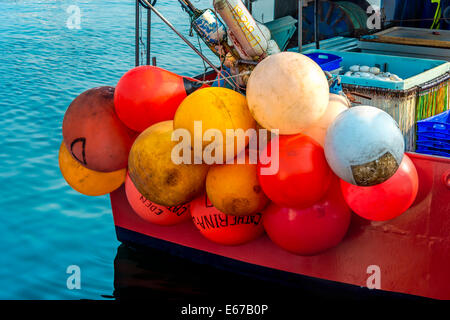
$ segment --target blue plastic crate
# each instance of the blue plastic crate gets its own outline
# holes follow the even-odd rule
[[[423,120],[417,122],[417,135],[416,152],[421,153],[449,157],[450,155],[450,110]]]
[[[450,140],[442,139],[431,138],[431,137],[418,136],[417,143],[418,144],[424,145],[432,147],[441,147],[450,150]]]
[[[305,55],[307,56],[313,60],[318,64],[319,64],[323,71],[332,71],[340,68],[342,60],[343,60],[342,57],[333,54],[318,52],[313,52],[315,53],[310,53]]]
[[[428,141],[426,142],[421,141],[417,142],[417,148],[422,147],[427,148],[431,148],[445,152],[450,152],[450,144],[442,142],[437,141],[433,142]]]
[[[441,156],[446,157],[450,157],[450,151],[447,151],[433,148],[429,147],[421,146],[417,146],[416,152],[419,153],[424,154]]]
[[[426,119],[424,120],[418,121],[417,126],[417,135],[420,140],[421,135],[426,133],[426,137],[431,137],[437,139],[443,139],[447,140],[450,139],[450,110],[442,113]]]
[[[438,132],[426,133],[428,132],[421,132],[417,137],[422,140],[426,140],[430,139],[442,141],[449,143],[450,143],[450,136],[447,134],[442,133]]]

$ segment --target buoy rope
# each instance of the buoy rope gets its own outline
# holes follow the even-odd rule
[[[324,73],[328,81],[328,83],[330,87],[336,83],[336,81],[338,85],[341,85],[341,79],[338,75],[335,77],[328,71],[324,71]],[[352,102],[344,91],[340,91],[338,95],[344,97],[347,102],[349,106],[352,106]]]
[[[220,77],[223,73],[223,65],[226,58],[226,53],[222,58],[223,52],[224,54],[223,47],[221,41],[219,41],[219,27],[218,14],[216,9],[214,5],[214,11],[216,23],[216,35],[218,43],[219,56],[220,64],[220,71],[218,75],[217,76],[218,85],[220,86],[221,84]],[[235,88],[239,88],[235,85],[237,84],[233,81],[231,81],[235,87]]]
[[[140,55],[140,59],[139,64],[142,64],[144,60],[144,52],[147,53],[146,50],[145,44],[143,40],[143,33],[142,28],[143,30],[143,24],[142,20],[143,18],[142,14],[142,10],[139,10],[139,21],[140,25],[139,30],[139,44],[140,50],[139,48]]]
[[[217,9],[214,5],[214,11],[216,22],[216,35],[218,43],[219,49],[220,70],[216,80],[204,82],[207,83],[213,83],[217,80],[219,88],[221,85],[221,76],[224,81],[226,79],[232,82],[236,90],[239,92],[244,89],[244,88],[240,86],[238,82],[234,78],[240,77],[241,75],[242,74],[238,74],[233,76],[225,77],[223,68],[227,53],[225,51],[221,41],[219,41],[219,22]],[[228,38],[228,33],[227,36]]]
[[[203,80],[204,81],[206,77],[207,69],[208,69],[204,60],[202,60],[203,65],[204,69]],[[199,51],[203,54],[202,48],[200,40],[200,36],[197,34],[197,39],[198,43]],[[192,29],[192,26],[191,27]]]
[[[223,75],[225,74],[218,75],[218,78],[213,80],[198,81],[201,83],[207,84],[216,82],[217,81],[218,81],[220,85],[220,81],[223,80],[228,79],[234,82],[233,79],[239,77],[244,76],[242,75],[247,75],[251,74],[251,71],[246,71],[235,75],[227,76]]]

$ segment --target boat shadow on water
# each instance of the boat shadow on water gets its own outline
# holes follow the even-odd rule
[[[218,303],[228,302],[241,303],[264,303],[268,304],[279,303],[299,302],[298,298],[310,300],[387,300],[426,301],[430,300],[421,297],[377,290],[299,275],[290,275],[288,279],[282,272],[259,266],[240,263],[231,259],[215,256],[211,258],[215,261],[213,265],[205,254],[194,249],[189,253],[189,259],[151,248],[133,244],[121,244],[118,248],[116,257],[114,261],[114,292],[112,297],[118,300],[140,299],[166,301],[177,303],[187,302]],[[209,264],[201,263],[202,259]],[[182,250],[186,254],[186,247]]]

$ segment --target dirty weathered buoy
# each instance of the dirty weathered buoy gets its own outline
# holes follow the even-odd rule
[[[110,172],[126,168],[129,151],[137,133],[126,127],[119,119],[115,112],[114,101],[114,87],[98,87],[85,91],[73,100],[66,112],[63,122],[63,137],[65,145],[74,158],[84,166],[92,170],[104,172]]]
[[[394,175],[403,159],[404,151],[404,138],[395,120],[385,112],[377,108],[369,106],[359,106],[350,109],[340,114],[328,129],[325,144],[325,152],[328,163],[334,172],[343,180],[349,183],[360,186],[371,186],[382,183]]]
[[[208,166],[200,164],[176,164],[172,158],[172,151],[177,143],[171,140],[173,129],[173,121],[165,121],[156,124],[145,130],[136,140],[131,149],[129,159],[129,173],[130,177],[138,191],[147,199],[157,204],[164,206],[176,206],[184,204],[192,200],[204,191],[206,176],[208,170]]]

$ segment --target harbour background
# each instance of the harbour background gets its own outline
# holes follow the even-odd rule
[[[109,197],[86,197],[72,190],[63,179],[58,169],[58,150],[62,140],[61,126],[65,110],[76,96],[89,88],[107,85],[114,86],[123,74],[134,66],[134,42],[135,0],[84,1],[68,0],[59,1],[43,0],[0,0],[0,224],[0,299],[99,299],[112,295],[114,288],[114,262],[119,244],[116,239]],[[204,70],[202,60],[153,14],[152,54],[157,57],[157,65],[179,74],[193,76]],[[186,36],[189,32],[189,19],[176,0],[159,0],[156,7]],[[81,271],[81,290],[68,290],[66,283],[69,276],[66,271],[70,265],[79,266]],[[74,20],[69,20],[71,13],[66,11],[71,5],[80,8],[80,29],[70,27]],[[211,7],[210,0],[192,0],[200,8]],[[206,47],[202,47],[209,58],[215,59]],[[198,45],[196,37],[189,40]]]

